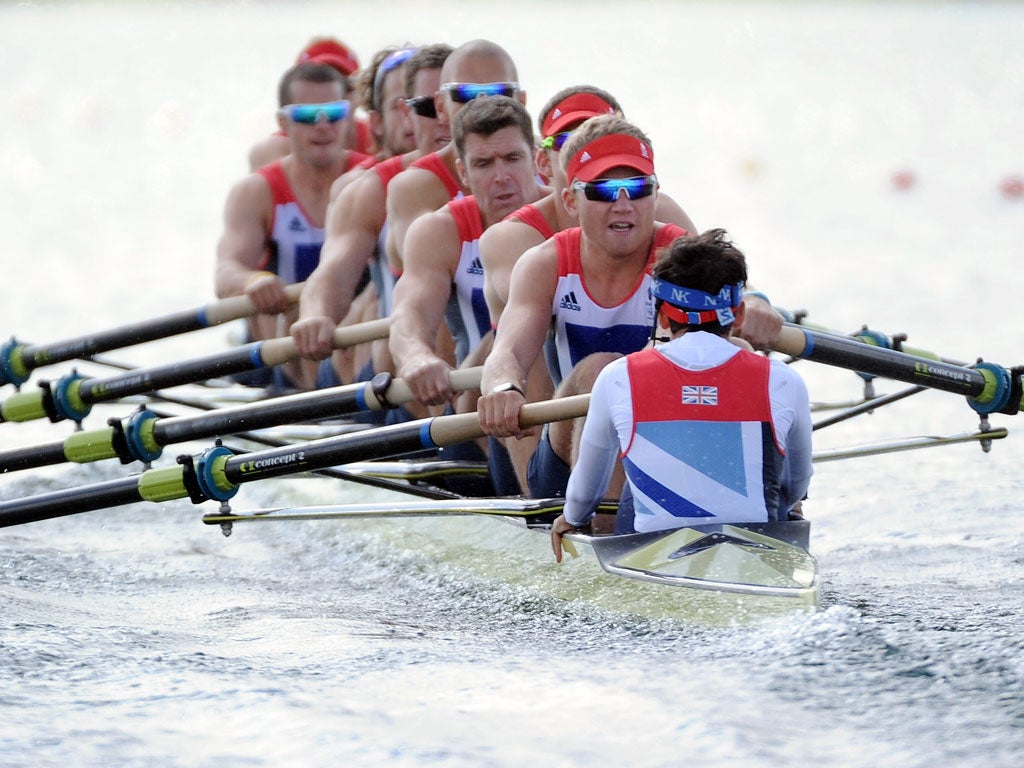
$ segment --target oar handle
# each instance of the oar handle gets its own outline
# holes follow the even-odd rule
[[[214,326],[233,320],[252,316],[259,312],[249,296],[245,295],[240,295],[225,298],[206,306],[204,310],[207,326]],[[284,292],[289,304],[298,303],[305,283],[293,283],[285,286]]]
[[[590,395],[585,394],[525,404],[520,413],[520,427],[532,427],[550,422],[576,418],[586,415]],[[437,446],[449,445],[482,437],[486,434],[480,427],[478,413],[473,412],[435,418],[430,425],[430,437]]]
[[[449,372],[450,385],[453,392],[460,392],[479,388],[482,375],[482,366],[461,369],[454,369]],[[410,386],[405,379],[394,379],[386,391],[386,399],[389,404],[398,405],[406,403],[415,399]],[[376,411],[371,400],[367,398],[368,405]]]
[[[341,349],[389,337],[390,318],[381,318],[376,320],[335,328],[332,338],[333,349]],[[266,366],[277,366],[291,361],[298,357],[298,350],[293,338],[288,336],[265,340],[260,347],[260,357]]]

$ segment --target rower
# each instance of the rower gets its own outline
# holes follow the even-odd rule
[[[527,203],[540,199],[548,190],[538,182],[534,160],[534,137],[530,116],[520,101],[505,95],[481,95],[468,101],[458,114],[453,125],[453,143],[456,147],[458,172],[473,194],[450,202],[438,210],[419,217],[411,225],[406,236],[404,273],[395,288],[389,347],[399,372],[418,403],[429,406],[449,405],[454,398],[449,375],[451,366],[437,347],[436,340],[444,319],[455,342],[455,364],[477,365],[490,347],[491,323],[483,293],[484,278],[477,245],[484,230]],[[454,409],[466,412],[476,408],[465,398]],[[474,450],[460,456],[477,459],[486,458],[486,446],[481,453]]]
[[[395,74],[388,73],[382,81],[381,89],[390,89],[396,73],[404,76],[402,106],[414,132],[416,149],[380,162],[335,197],[328,210],[326,235],[319,265],[307,280],[299,302],[299,319],[290,329],[300,354],[307,359],[321,361],[316,381],[318,387],[336,386],[352,380],[369,380],[373,374],[393,369],[385,340],[373,345],[373,364],[353,375],[353,362],[344,350],[333,350],[332,337],[338,324],[357,322],[361,319],[353,309],[360,276],[369,265],[377,300],[377,317],[390,317],[396,272],[388,262],[385,249],[387,236],[386,199],[391,182],[415,160],[435,151],[450,141],[450,126],[441,123],[433,112],[434,98],[441,81],[441,68],[452,49],[447,44],[432,44],[419,47]],[[388,111],[382,115],[385,134],[390,130]],[[383,101],[389,104],[395,96],[388,90]]]
[[[733,330],[743,325],[745,310],[742,294],[747,277],[745,258],[720,228],[678,239],[661,254],[653,269],[652,289],[657,315],[654,331],[667,326],[672,336],[666,343],[620,358],[602,369],[594,384],[577,457],[568,483],[564,513],[553,522],[551,533],[556,560],[561,560],[561,535],[588,526],[608,484],[620,451],[627,484],[617,529],[622,532],[631,507],[635,531],[646,532],[696,525],[777,521],[799,517],[812,472],[811,419],[806,385],[792,367],[754,353],[746,343],[733,338]]]
[[[605,114],[623,115],[620,104],[610,93],[589,84],[563,88],[547,102],[537,118],[541,141],[536,151],[536,164],[539,172],[551,185],[551,192],[538,201],[526,205],[486,231],[480,241],[480,259],[484,268],[485,294],[492,325],[497,326],[508,297],[509,280],[513,266],[526,251],[541,244],[556,233],[579,224],[561,200],[569,182],[560,161],[561,150],[572,131],[589,118]],[[501,476],[502,468],[496,465],[491,468],[500,495],[517,495],[527,488],[526,465],[537,446],[537,435],[503,441],[503,451],[510,455],[515,474],[509,477]],[[528,373],[524,390],[529,401],[546,400],[552,396],[553,385],[544,360],[539,358]],[[659,190],[654,214],[658,221],[674,223],[691,232],[696,231],[691,219],[676,202]]]
[[[284,336],[292,319],[284,285],[303,282],[317,266],[323,238],[330,188],[336,178],[359,163],[373,164],[373,157],[345,149],[344,142],[352,105],[346,98],[348,84],[336,69],[323,63],[305,62],[290,69],[280,80],[278,119],[291,144],[291,153],[237,182],[229,193],[224,210],[224,230],[217,247],[215,283],[218,298],[246,294],[261,314],[249,320],[249,334],[252,341]],[[291,370],[292,383],[301,383],[301,371]]]
[[[387,210],[389,229],[387,245],[389,261],[399,273],[404,269],[405,238],[409,228],[418,217],[437,210],[452,200],[470,193],[456,169],[457,152],[455,146],[449,144],[417,160],[394,180],[388,191]],[[462,44],[453,50],[442,66],[441,85],[434,98],[435,113],[443,123],[452,127],[459,111],[470,101],[482,95],[503,95],[513,97],[525,105],[527,96],[518,83],[518,71],[510,54],[500,46],[488,40],[478,39]]]
[[[557,398],[588,393],[602,367],[618,357],[644,348],[656,313],[649,289],[651,268],[657,251],[688,232],[680,226],[656,220],[659,186],[650,139],[639,127],[612,113],[589,118],[570,135],[559,158],[567,179],[561,202],[580,225],[563,230],[518,258],[510,273],[507,302],[498,321],[493,347],[484,366],[478,411],[483,432],[496,438],[529,437],[534,431],[519,428],[519,411],[528,399],[527,377],[543,350]],[[543,429],[536,448],[528,458],[513,453],[517,476],[527,478],[527,493],[534,498],[563,497],[578,443],[581,420],[554,422]],[[759,298],[760,311],[749,310],[743,333],[755,347],[780,331],[781,317]],[[622,486],[621,472],[612,483]]]

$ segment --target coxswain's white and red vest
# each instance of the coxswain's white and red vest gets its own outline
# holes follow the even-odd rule
[[[633,495],[636,531],[651,531],[691,524],[758,522],[777,519],[784,454],[776,438],[769,394],[769,359],[743,350],[718,367],[693,371],[677,365],[653,348],[626,357],[633,414],[633,433],[621,459]]]

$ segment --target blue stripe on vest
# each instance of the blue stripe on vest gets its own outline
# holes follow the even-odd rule
[[[471,300],[474,317],[477,327],[478,333],[481,338],[487,334],[491,328],[491,324],[487,305],[484,292],[481,288],[473,288],[471,292]]]
[[[747,496],[748,488],[744,459],[741,422],[681,421],[641,422],[636,425],[637,434],[662,450],[723,486],[741,495]]]
[[[281,275],[287,282],[289,278],[294,282],[305,282],[318,265],[322,246],[321,244],[310,244],[300,243],[295,245],[295,256],[294,273],[289,276]]]
[[[624,469],[630,482],[637,490],[655,501],[663,508],[674,516],[679,517],[714,517],[714,514],[698,506],[666,487],[649,475],[642,471],[626,457],[622,461]],[[634,493],[634,505],[636,513],[645,514],[653,514],[645,509],[640,499]]]
[[[566,337],[574,366],[586,356],[595,352],[616,352],[627,354],[640,350],[646,345],[651,333],[651,328],[647,326],[623,324],[603,328],[567,323],[565,325]]]

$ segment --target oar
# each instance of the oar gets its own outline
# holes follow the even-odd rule
[[[914,355],[899,351],[873,346],[855,338],[831,335],[788,323],[783,326],[778,342],[772,347],[776,351],[796,357],[965,396],[970,406],[981,415],[999,412],[1013,415],[1024,408],[1022,396],[1022,368],[1007,369],[994,363],[980,362],[970,368],[938,359]]]
[[[249,297],[243,295],[227,298],[196,308],[63,341],[42,345],[20,344],[13,338],[0,346],[0,385],[10,383],[17,385],[24,383],[35,368],[78,358],[85,358],[94,354],[210,327],[256,314],[257,310]],[[286,286],[285,292],[290,304],[299,300],[303,283]]]
[[[511,517],[552,517],[561,513],[565,503],[565,498],[530,499],[526,498],[456,498],[452,499],[422,499],[406,501],[373,502],[338,505],[314,505],[292,508],[276,508],[236,514],[228,512],[209,513],[203,517],[203,523],[224,526],[237,522],[260,521],[286,521],[330,519],[401,518],[409,517],[442,516],[491,515]],[[618,505],[602,504],[603,509],[613,508]]]
[[[293,338],[285,337],[250,343],[224,353],[148,369],[140,369],[104,379],[86,379],[75,373],[62,377],[52,384],[40,381],[40,391],[16,393],[0,403],[0,421],[20,422],[46,418],[55,422],[65,419],[80,421],[88,415],[93,404],[112,401],[124,397],[240,372],[283,364],[299,357]],[[333,347],[342,348],[387,337],[390,322],[387,317],[377,320],[336,328],[333,338]]]
[[[371,381],[284,396],[195,415],[159,418],[151,410],[140,410],[124,421],[111,419],[104,429],[76,432],[61,441],[0,452],[0,473],[27,469],[67,462],[85,463],[118,457],[125,464],[135,461],[150,463],[161,456],[163,446],[314,419],[322,419],[365,411],[379,411],[409,402],[413,397],[407,383],[402,379],[392,380],[390,374],[380,374]],[[449,376],[453,391],[462,391],[479,387],[482,368],[452,370]]]
[[[180,456],[177,466],[147,470],[140,475],[8,501],[0,503],[0,527],[26,523],[142,501],[162,502],[188,497],[196,504],[209,500],[227,501],[234,496],[242,483],[305,472],[359,460],[381,458],[468,441],[484,436],[476,412],[425,419],[236,456],[224,446],[215,446],[196,456]],[[590,396],[579,395],[523,405],[519,424],[525,427],[584,416]]]
[[[866,344],[905,353],[914,356],[939,361],[957,366],[968,366],[966,362],[943,357],[931,351],[906,344],[906,335],[900,334],[891,336],[864,326],[856,332],[851,334],[846,334],[812,322],[803,317],[792,325],[831,336],[854,338]]]
[[[968,442],[980,442],[983,447],[992,440],[1005,438],[1009,431],[1002,427],[975,432],[945,435],[899,438],[884,442],[815,452],[812,461],[819,463],[851,458],[855,458],[934,447],[939,447]]]

